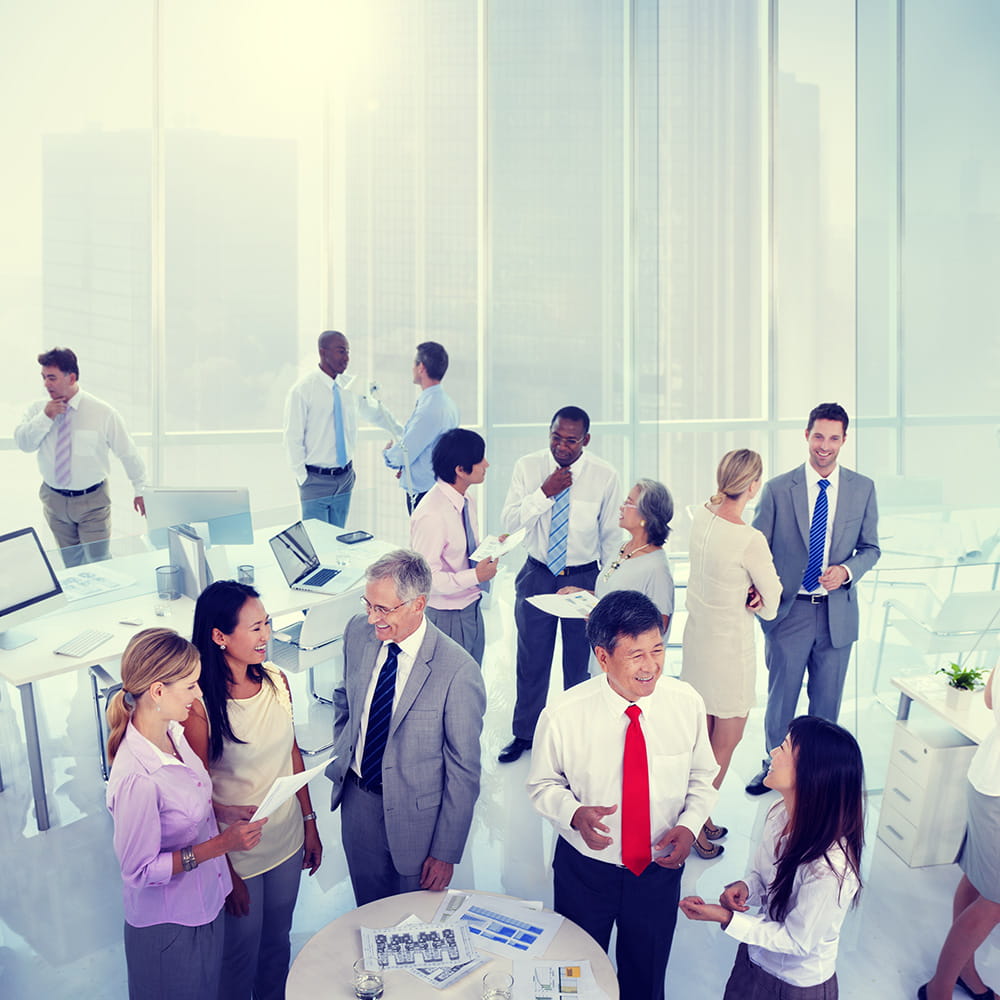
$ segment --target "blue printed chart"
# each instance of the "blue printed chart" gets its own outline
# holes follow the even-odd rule
[[[505,957],[541,955],[545,953],[563,920],[560,915],[514,900],[506,901],[494,897],[460,893],[452,891],[440,910],[437,919],[455,921],[466,928],[477,947]]]

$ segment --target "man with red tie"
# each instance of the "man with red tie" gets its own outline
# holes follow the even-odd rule
[[[536,733],[528,789],[534,807],[560,832],[553,861],[555,910],[582,926],[607,950],[613,925],[618,927],[616,955],[621,996],[633,1000],[663,1000],[664,978],[674,930],[684,861],[718,794],[711,784],[718,768],[708,737],[704,703],[692,686],[662,674],[664,652],[660,612],[648,597],[636,591],[616,591],[602,598],[589,617],[586,636],[604,673],[566,691],[543,710]]]

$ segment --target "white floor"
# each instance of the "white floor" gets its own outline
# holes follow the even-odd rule
[[[53,829],[40,835],[34,827],[17,691],[0,685],[0,767],[6,787],[0,795],[0,999],[41,998],[52,1000],[119,998],[126,995],[121,938],[120,876],[111,847],[111,822],[104,808],[89,687],[83,675],[37,684]],[[892,721],[892,711],[864,692],[871,682],[857,685],[861,698],[846,700],[840,721],[861,734],[870,789],[864,897],[846,924],[837,965],[843,998],[911,998],[929,975],[950,920],[951,895],[960,875],[954,865],[911,870],[874,837]],[[551,831],[529,808],[523,788],[528,763],[499,766],[495,754],[507,742],[514,691],[513,624],[510,602],[511,576],[505,573],[486,618],[490,642],[484,667],[489,699],[483,742],[483,786],[464,862],[457,868],[454,884],[551,901]],[[683,891],[714,898],[723,884],[741,876],[757,829],[774,796],[752,799],[741,790],[759,766],[762,748],[761,709],[754,711],[713,817],[730,828],[724,856],[711,864],[695,858],[687,863]],[[319,874],[303,882],[292,935],[296,952],[317,929],[354,906],[339,840],[339,817],[322,809],[328,790],[321,778],[311,786],[327,855]],[[667,978],[668,998],[720,998],[736,946],[713,925],[690,923],[680,916]],[[314,705],[301,738],[305,744],[322,742],[329,732],[330,709]],[[1000,986],[1000,935],[995,935],[980,951],[980,966],[987,980]],[[870,638],[858,648],[863,676],[868,676],[873,644]],[[302,678],[293,678],[299,716],[304,716],[307,699]],[[671,651],[667,669],[677,673],[679,653]],[[320,679],[321,690],[333,686],[331,675]],[[885,677],[899,665],[890,660]],[[455,996],[473,995],[456,987]]]

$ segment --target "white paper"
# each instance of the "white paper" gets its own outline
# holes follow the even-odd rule
[[[512,963],[514,983],[513,1000],[607,1000],[607,995],[598,984],[588,960],[573,960],[551,961],[516,958]]]
[[[570,594],[542,594],[527,598],[529,603],[545,613],[561,618],[578,619],[586,619],[599,601],[594,595],[588,591],[581,590]]]
[[[75,601],[135,585],[135,579],[103,567],[75,571],[72,575],[60,576],[60,581],[68,601]]]
[[[375,929],[360,927],[365,968],[371,971],[403,969],[407,971],[418,968],[426,970],[450,968],[467,963],[479,957],[468,929],[460,924],[407,923],[403,926]]]
[[[467,927],[477,947],[505,957],[541,955],[547,950],[563,921],[563,916],[517,901],[470,892],[456,907],[454,898],[446,898],[438,912],[450,912],[447,924],[457,924]]]
[[[495,559],[511,551],[521,544],[527,531],[522,528],[507,535],[501,543],[499,536],[491,535],[482,541],[469,558],[474,561],[480,561],[488,558]]]
[[[486,959],[477,954],[474,958],[465,963],[435,969],[431,968],[409,968],[405,970],[411,975],[428,985],[436,989],[443,989],[453,984],[486,963]],[[400,927],[423,923],[416,915],[410,915],[399,922],[396,926]]]
[[[309,769],[287,776],[280,777],[276,779],[251,818],[251,822],[269,816],[330,763],[335,758],[331,757],[321,763]]]

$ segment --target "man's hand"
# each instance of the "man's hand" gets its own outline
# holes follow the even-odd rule
[[[826,571],[818,577],[819,583],[828,591],[833,591],[844,585],[848,580],[848,573],[845,567],[841,565],[833,565],[828,567]]]
[[[662,856],[654,857],[654,862],[662,867],[674,869],[678,868],[683,864],[690,852],[695,836],[693,832],[683,826],[676,826],[671,829],[657,842],[653,846],[654,852],[659,852],[670,846],[669,852]]]
[[[68,407],[67,401],[63,398],[52,399],[45,405],[44,409],[45,415],[54,420],[59,415],[65,412]]]
[[[452,878],[454,867],[452,863],[443,862],[428,856],[423,863],[420,884],[421,889],[432,891],[441,891],[447,888]]]
[[[609,833],[609,827],[599,821],[602,817],[613,814],[618,809],[617,804],[609,807],[597,806],[582,806],[577,809],[571,820],[571,827],[580,833],[586,845],[593,850],[603,850],[613,843],[613,838],[603,835]]]
[[[549,498],[553,497],[567,488],[572,485],[572,473],[569,467],[560,467],[551,473],[542,484],[541,488],[544,495]]]
[[[725,908],[734,912],[745,912],[750,908],[745,904],[749,896],[749,889],[745,882],[737,881],[727,885],[720,895],[719,903]]]
[[[480,560],[476,565],[475,569],[477,580],[481,583],[493,579],[497,573],[498,567],[498,559],[495,558],[489,559]]]
[[[557,595],[567,595],[578,592],[582,592],[584,589],[576,586],[566,586],[558,589],[556,592]]]
[[[134,497],[133,504],[134,510],[145,517],[146,513],[144,501],[144,497],[140,495]]]
[[[225,901],[225,907],[227,914],[236,917],[246,917],[250,911],[250,898],[244,880],[231,870],[231,875],[233,887]]]
[[[701,897],[695,896],[681,898],[678,906],[688,918],[693,920],[715,922],[720,923],[722,927],[727,927],[732,917],[732,912],[719,905],[706,903]]]

